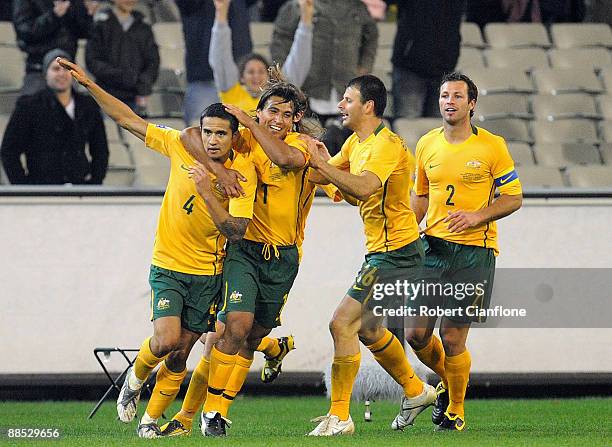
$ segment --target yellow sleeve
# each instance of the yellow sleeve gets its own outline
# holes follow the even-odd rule
[[[147,126],[145,141],[146,146],[166,156],[170,157],[171,153],[176,146],[177,140],[180,144],[180,131],[165,126],[149,123]]]
[[[349,158],[347,141],[343,145],[340,151],[331,158],[328,163],[335,167],[340,169],[344,169],[348,168],[350,163]]]
[[[371,172],[377,176],[383,185],[396,167],[401,157],[400,151],[404,150],[400,144],[381,144],[382,142],[376,142],[370,150],[370,156],[361,169],[361,172],[367,171]]]
[[[422,155],[423,149],[421,144],[421,140],[417,143],[416,154],[416,168],[414,186],[414,190],[417,195],[427,195],[429,192],[429,184],[428,179],[425,172]]]
[[[502,137],[497,137],[494,154],[495,158],[493,161],[491,168],[491,174],[494,179],[495,184],[501,194],[512,195],[517,195],[522,193],[521,183],[515,170],[514,163],[507,148],[505,141]]]
[[[237,155],[232,165],[232,169],[234,169],[241,173],[248,181],[240,183],[244,191],[245,195],[237,198],[230,198],[229,205],[229,214],[233,217],[247,218],[251,219],[253,215],[253,211],[257,185],[257,175],[254,164],[242,155]]]
[[[342,194],[340,192],[336,186],[330,183],[331,184],[323,185],[316,185],[318,186],[322,189],[327,196],[334,201],[337,202],[341,201],[343,198]]]
[[[292,147],[296,148],[303,154],[305,158],[305,162],[304,167],[308,164],[310,157],[307,147],[307,142],[299,138],[300,134],[296,133],[285,139],[285,143]]]

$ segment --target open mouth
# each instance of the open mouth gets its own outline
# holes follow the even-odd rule
[[[457,109],[456,108],[448,107],[449,108],[445,108],[445,112],[448,113],[453,113],[457,111]]]
[[[274,125],[270,125],[269,127],[272,131],[279,132],[283,129],[282,128],[278,126]]]

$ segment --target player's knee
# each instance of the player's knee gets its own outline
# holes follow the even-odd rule
[[[353,330],[349,324],[344,320],[334,318],[330,321],[329,325],[329,329],[331,334],[334,339],[346,337],[353,336],[355,335]]]
[[[164,334],[162,335],[157,335],[152,338],[151,348],[154,352],[157,357],[162,357],[180,348],[180,336],[173,334]]]
[[[463,337],[459,333],[452,331],[448,332],[441,332],[441,339],[445,353],[450,356],[457,355],[461,354],[465,349],[465,341]]]
[[[371,345],[375,343],[383,337],[385,333],[383,327],[378,327],[374,328],[361,328],[358,333],[359,338],[360,342],[367,346],[367,345]]]
[[[181,349],[170,352],[168,356],[165,361],[168,368],[172,371],[178,372],[183,371],[186,367],[186,363],[188,356],[188,351]]]
[[[429,342],[430,336],[427,336],[427,332],[425,329],[417,328],[411,328],[406,330],[405,334],[405,338],[407,342],[414,350],[418,350],[422,349],[427,346]]]
[[[243,326],[237,325],[233,325],[227,327],[222,337],[224,342],[236,347],[238,350],[246,340],[248,336],[249,330]]]

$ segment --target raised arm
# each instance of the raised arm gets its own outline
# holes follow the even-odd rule
[[[236,242],[242,239],[246,231],[250,219],[231,216],[219,201],[212,190],[211,186],[212,182],[210,176],[202,164],[197,164],[190,168],[189,174],[195,184],[199,195],[203,198],[215,225],[220,232],[231,242]]]
[[[231,0],[214,0],[215,8],[215,20],[212,29],[209,50],[209,64],[212,69],[216,87],[221,92],[229,91],[240,79],[240,73],[232,55],[232,31],[228,23],[228,13]]]
[[[313,20],[314,5],[313,7],[314,0],[299,0],[300,8],[300,21],[296,30],[291,48],[285,62],[282,67],[282,72],[286,77],[288,81],[294,84],[298,87],[301,87],[309,73],[311,67],[312,59]]]
[[[145,141],[147,127],[148,123],[140,117],[127,105],[108,93],[87,76],[83,69],[74,63],[62,58],[58,58],[57,61],[60,65],[69,71],[74,79],[86,88],[99,105],[101,109],[122,127],[143,141]]]

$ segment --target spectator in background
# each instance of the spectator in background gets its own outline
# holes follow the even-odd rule
[[[95,77],[98,84],[105,90],[125,103],[137,112],[145,112],[147,103],[147,98],[151,93],[159,72],[159,51],[150,25],[144,22],[142,13],[134,10],[138,0],[114,0],[114,7],[105,9],[96,15],[94,27],[91,37],[87,44],[86,55],[87,68]]]
[[[72,89],[72,78],[69,72],[61,67],[55,60],[58,57],[70,58],[69,54],[57,48],[47,53],[41,62],[46,76],[46,88],[30,96],[22,96],[18,101],[5,131],[1,148],[1,158],[6,173],[11,184],[101,184],[105,176],[108,162],[108,149],[104,126],[98,106],[92,98],[78,93]],[[22,165],[20,157],[25,153],[26,167]],[[88,144],[89,159],[84,151]]]
[[[99,5],[98,1],[90,0],[13,0],[13,22],[16,33],[19,48],[27,54],[25,74],[22,95],[32,94],[46,86],[42,68],[42,60],[45,54],[55,48],[60,48],[74,58],[77,50],[77,43],[79,38],[88,38],[93,25],[92,18]]]
[[[269,62],[261,55],[252,53],[244,57],[238,67],[231,57],[231,42],[232,32],[228,24],[228,11],[231,0],[214,0],[216,11],[215,21],[213,26],[209,56],[209,63],[212,68],[217,89],[222,102],[235,105],[250,114],[254,114],[262,92],[261,88],[268,80],[268,72]],[[310,69],[312,56],[312,37],[313,0],[299,0],[300,10],[300,20],[290,52],[282,68],[282,73],[289,82],[301,87]]]
[[[12,2],[10,1],[5,1],[1,3],[0,4],[0,21],[11,21],[12,19]]]
[[[381,21],[385,19],[386,15],[386,10],[387,4],[382,0],[361,0],[366,6],[370,15],[373,19],[377,21]]]
[[[438,90],[443,74],[454,70],[459,56],[461,39],[460,26],[465,6],[465,0],[405,0],[397,2],[398,13],[397,24],[397,31],[394,42],[392,57],[393,70],[392,79],[392,90],[395,118],[416,118],[425,116],[432,117],[439,116]]]
[[[211,34],[215,13],[214,1],[206,0],[175,0],[180,11],[185,39],[187,86],[184,102],[185,122],[190,125],[198,122],[202,110],[209,105],[219,101],[216,88],[214,83],[212,70],[208,62]],[[229,8],[228,19],[230,27],[239,31],[232,34],[232,47],[234,60],[239,60],[245,55],[250,53],[252,49],[249,24],[249,19],[246,0],[234,0]]]
[[[498,22],[505,22],[507,17],[502,6],[502,0],[467,0],[466,11],[466,22],[475,22],[482,30],[487,23]]]
[[[369,73],[373,68],[378,39],[378,29],[362,0],[346,0],[341,2],[329,0],[315,0],[313,24],[312,65],[301,89],[310,97],[310,108],[318,115],[323,125],[330,119],[338,117],[338,104],[349,80],[359,75]],[[273,36],[270,48],[273,61],[283,64],[287,59],[300,17],[299,4],[297,0],[292,0],[282,6],[275,21]],[[338,126],[329,127],[322,139],[333,156],[351,132]]]

